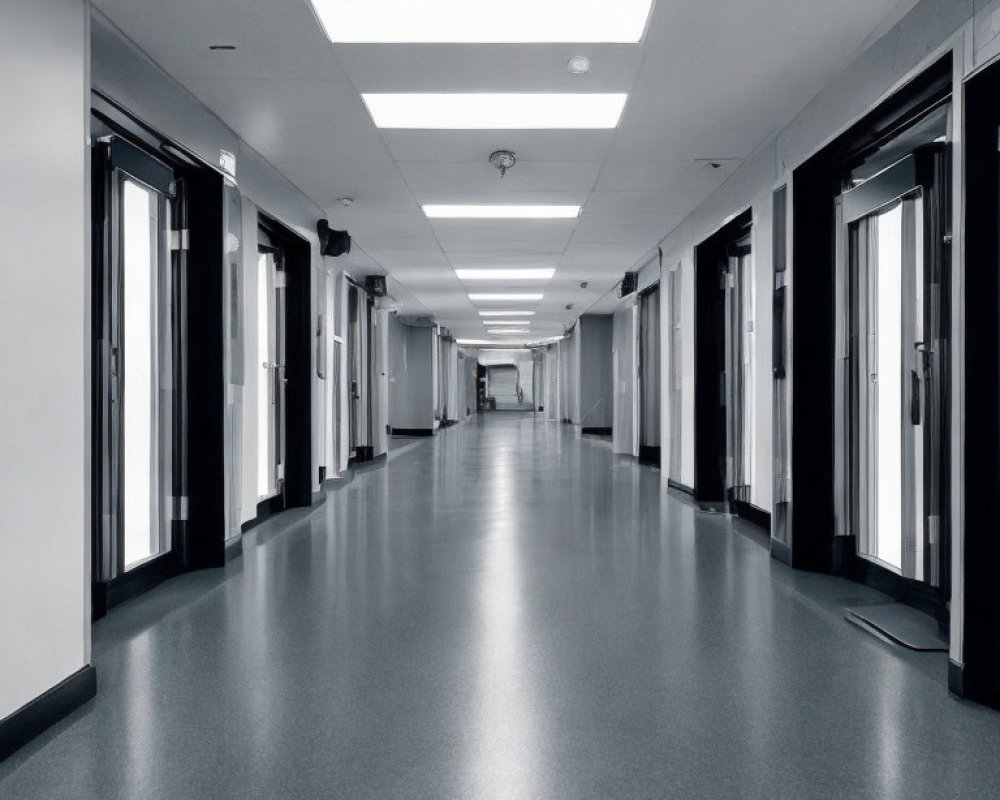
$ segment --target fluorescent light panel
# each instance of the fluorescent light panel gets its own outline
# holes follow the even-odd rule
[[[495,319],[485,319],[482,323],[486,326],[509,326],[522,327],[529,326],[532,322],[529,320],[517,320]]]
[[[317,16],[331,42],[343,43],[637,43],[642,39],[653,0],[484,0],[311,0]]]
[[[581,206],[541,205],[423,205],[423,211],[428,218],[452,219],[573,219],[579,216]]]
[[[486,331],[490,334],[495,335],[508,335],[521,336],[526,335],[530,332],[526,329],[519,329],[515,330],[509,329],[501,329],[491,330],[493,329]]]
[[[499,280],[546,280],[551,279],[555,272],[555,268],[529,268],[525,269],[456,269],[455,271],[459,279],[466,281]]]
[[[378,128],[407,129],[492,130],[503,129],[614,129],[618,125],[627,97],[625,93],[362,93],[362,98]]]
[[[479,314],[482,317],[499,317],[522,316],[534,316],[536,312],[532,311],[497,310],[492,311],[480,311]]]
[[[542,293],[533,293],[529,294],[521,293],[470,293],[469,298],[474,302],[505,301],[540,301],[543,297]]]

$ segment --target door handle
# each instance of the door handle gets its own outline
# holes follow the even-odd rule
[[[920,384],[920,379],[916,370],[911,370],[910,390],[910,406],[911,424],[915,426],[921,424],[921,407]]]

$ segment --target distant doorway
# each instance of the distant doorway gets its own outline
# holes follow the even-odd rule
[[[713,507],[740,512],[750,505],[753,452],[753,360],[754,340],[751,245],[751,214],[748,210],[696,248],[696,474],[695,495],[699,502]]]
[[[660,360],[661,356],[660,317],[660,293],[658,283],[640,295],[639,302],[638,370],[639,384],[639,461],[657,466],[661,465],[661,409]]]

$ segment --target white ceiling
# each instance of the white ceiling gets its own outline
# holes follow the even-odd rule
[[[809,101],[864,45],[916,2],[908,0],[657,0],[645,40],[639,45],[330,45],[305,0],[94,0],[99,10],[325,210],[334,226],[347,228],[361,248],[391,274],[403,307],[415,300],[458,336],[482,339],[484,326],[452,266],[557,266],[531,327],[555,333],[609,294],[625,270],[636,265],[682,220]],[[379,131],[372,123],[358,93],[411,91],[630,92],[618,131]],[[422,203],[580,204],[584,209],[578,221],[428,221],[419,208]],[[500,148],[516,151],[519,162],[503,181],[486,158]],[[573,55],[587,55],[594,65],[589,76],[570,76],[565,63]],[[217,43],[237,45],[234,52],[209,51]],[[356,200],[349,210],[335,202],[346,195]],[[477,292],[505,288],[481,284]]]

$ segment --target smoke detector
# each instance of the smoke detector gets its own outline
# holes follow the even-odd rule
[[[349,197],[341,197],[336,200],[337,204],[343,207],[348,208],[352,207],[355,202],[353,198]]]
[[[591,67],[591,62],[586,56],[577,56],[569,59],[567,64],[567,68],[570,74],[578,76],[587,74]]]
[[[489,157],[489,161],[496,169],[500,170],[502,179],[505,177],[506,171],[515,166],[516,162],[516,155],[512,152],[508,150],[499,150],[492,153]]]

